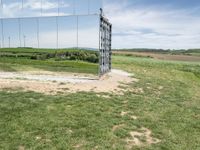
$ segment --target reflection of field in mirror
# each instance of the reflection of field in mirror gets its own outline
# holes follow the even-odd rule
[[[42,49],[22,48],[3,48],[5,49],[0,49],[0,71],[26,71],[43,70],[47,71],[66,72],[87,73],[92,74],[96,74],[97,76],[98,70],[98,63],[99,55],[97,51],[86,50],[76,49],[64,49],[60,50],[46,49]]]
[[[98,66],[99,62],[99,15],[87,15],[77,16],[73,15],[71,16],[43,17],[13,18],[7,18],[1,19],[1,24],[0,33],[1,37],[0,62],[0,70],[12,71],[41,69],[49,71],[59,71],[70,72],[83,73],[98,74],[99,70]]]

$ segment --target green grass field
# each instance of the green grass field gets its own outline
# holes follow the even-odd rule
[[[21,149],[44,149],[53,150],[79,149],[84,150],[95,149],[104,150],[117,149],[122,150],[128,148],[125,139],[130,137],[129,132],[138,130],[142,127],[150,129],[153,137],[161,140],[161,142],[156,144],[139,147],[133,147],[132,150],[199,150],[200,146],[200,63],[176,62],[154,60],[147,58],[138,58],[127,56],[113,56],[113,67],[134,73],[135,77],[139,79],[139,82],[130,84],[129,87],[136,89],[142,89],[144,92],[136,92],[130,91],[121,96],[109,94],[110,98],[99,97],[94,93],[84,93],[82,92],[74,94],[49,96],[32,92],[13,91],[13,92],[0,91],[0,149],[6,150]],[[3,70],[12,71],[16,68],[12,66],[12,62],[17,60],[3,60],[0,58],[0,65]],[[124,124],[124,126],[114,131],[112,130],[113,126]],[[26,62],[28,66],[35,67],[39,64],[32,62]],[[123,111],[130,112],[127,116],[123,117],[119,114]],[[130,119],[130,115],[134,115],[138,117],[136,120]],[[56,66],[60,64],[53,63],[51,65]],[[44,63],[44,67],[47,61],[38,63]],[[21,63],[17,62],[18,66]],[[145,144],[145,139],[142,140]]]
[[[92,62],[94,61],[98,61],[98,53],[94,51],[85,50],[67,49],[54,50],[52,49],[43,49],[23,48],[3,48],[5,49],[0,49],[0,71],[11,71],[32,70],[37,70],[39,69],[49,71],[67,72],[86,73],[97,74],[98,72],[98,62]]]

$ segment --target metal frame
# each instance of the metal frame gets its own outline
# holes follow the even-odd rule
[[[100,77],[107,73],[111,71],[111,61],[112,49],[111,51],[112,43],[112,25],[109,21],[108,19],[103,16],[102,10],[101,9],[100,20],[100,29],[99,38],[100,42],[99,47],[99,75]]]

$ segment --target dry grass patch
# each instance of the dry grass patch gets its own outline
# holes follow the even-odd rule
[[[132,119],[135,120],[139,119],[138,118],[138,117],[133,115],[129,117]]]
[[[142,127],[139,131],[134,131],[130,132],[130,138],[128,138],[125,140],[127,144],[127,148],[130,149],[134,147],[135,146],[140,146],[138,147],[147,146],[153,144],[159,143],[160,141],[159,139],[155,138],[152,137],[152,131],[146,128]]]
[[[125,127],[125,124],[121,124],[117,125],[114,125],[112,129],[113,133],[114,132],[119,129]]]
[[[18,150],[25,150],[25,147],[24,146],[20,146],[19,145]]]
[[[126,112],[122,111],[120,115],[123,117],[127,115],[128,115],[129,112]]]

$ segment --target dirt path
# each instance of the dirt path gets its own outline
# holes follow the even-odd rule
[[[0,72],[0,89],[8,89],[6,90],[15,89],[21,89],[25,91],[33,91],[41,93],[49,94],[64,93],[73,93],[81,91],[86,92],[93,91],[99,93],[104,92],[120,94],[125,90],[119,87],[124,86],[127,84],[138,80],[133,78],[132,79],[132,75],[126,72],[119,70],[112,70],[110,73],[100,79],[99,79],[95,76],[80,74],[55,73],[53,72]]]
[[[96,78],[91,76],[90,77],[84,76],[79,76],[71,74],[64,74],[66,75],[52,73],[48,72],[41,72],[41,74],[33,72],[23,72],[19,73],[13,72],[0,72],[0,79],[15,79],[28,80],[45,81],[57,82],[70,83],[82,83],[91,82],[92,80],[96,80]]]

